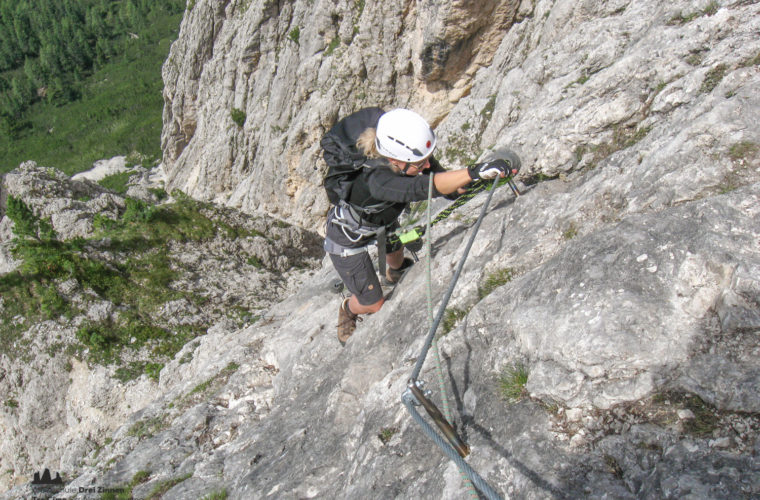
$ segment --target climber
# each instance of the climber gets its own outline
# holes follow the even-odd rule
[[[341,163],[350,165],[331,177],[330,169],[324,183],[332,205],[327,220],[325,247],[337,272],[352,295],[340,304],[338,324],[338,338],[342,346],[353,333],[360,315],[378,312],[384,303],[383,291],[367,250],[381,231],[391,232],[399,227],[397,219],[410,202],[428,199],[428,175],[433,174],[433,197],[447,195],[455,198],[465,185],[476,179],[491,179],[515,172],[505,160],[496,160],[453,171],[444,170],[432,154],[437,141],[433,130],[421,116],[407,109],[396,109],[386,112],[379,108],[365,108],[339,121],[321,141],[328,167]],[[387,269],[385,278],[394,284],[413,263],[413,259],[404,256],[403,246],[385,246]]]

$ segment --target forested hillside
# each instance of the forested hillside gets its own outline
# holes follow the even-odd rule
[[[176,34],[185,3],[181,0],[55,0],[43,2],[28,0],[0,0],[0,154],[0,171],[7,171],[28,159],[60,165],[69,172],[88,168],[92,161],[111,155],[135,152],[147,157],[158,157],[162,104],[160,67]]]

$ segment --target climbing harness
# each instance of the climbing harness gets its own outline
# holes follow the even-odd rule
[[[349,247],[341,245],[330,238],[326,237],[323,246],[324,250],[328,253],[346,257],[366,252],[372,244],[376,243],[378,247],[378,265],[381,276],[385,275],[386,265],[385,261],[386,253],[386,226],[376,226],[367,224],[363,219],[360,212],[352,205],[341,199],[339,204],[332,207],[328,214],[328,224],[331,223],[340,228],[346,238],[353,243],[358,242],[364,238],[368,238],[365,244],[359,247]],[[361,209],[366,214],[375,213],[387,208],[388,203],[385,202]]]
[[[362,247],[349,247],[341,245],[329,238],[325,238],[323,248],[328,253],[346,257],[362,253],[368,252],[371,245],[377,244],[378,250],[378,269],[380,277],[384,279],[386,271],[385,253],[386,244],[391,246],[404,245],[412,254],[416,262],[419,260],[417,253],[421,248],[421,238],[427,233],[429,225],[434,225],[446,219],[455,211],[488,187],[490,183],[483,180],[472,181],[465,193],[461,195],[433,218],[428,217],[428,226],[421,224],[413,227],[402,232],[386,233],[384,226],[370,226],[365,223],[355,207],[342,200],[328,211],[328,221],[341,228],[343,233],[349,241],[356,242],[364,238],[370,238]],[[511,177],[497,180],[497,187],[506,183],[517,197],[521,194]],[[386,204],[379,204],[363,209],[364,213],[373,213],[386,208]],[[432,204],[429,199],[428,208]],[[434,176],[430,176],[431,183]]]
[[[402,402],[413,418],[422,428],[426,435],[432,439],[457,465],[477,489],[490,500],[501,498],[480,475],[479,475],[463,460],[470,452],[469,446],[461,440],[451,424],[430,399],[431,392],[424,389],[424,381],[417,380],[428,353],[435,340],[435,335],[455,286],[460,276],[468,255],[496,188],[502,179],[497,178],[491,185],[487,199],[475,224],[472,233],[436,315],[432,318],[432,293],[430,289],[430,245],[428,237],[428,305],[431,318],[431,326],[405,390],[401,397]],[[415,407],[423,406],[430,417],[446,439],[442,438],[422,417]],[[429,231],[434,222],[429,215],[427,227],[419,226],[412,230],[417,236],[408,241],[412,241]],[[443,218],[440,213],[435,219],[441,221],[455,209],[468,201],[466,200],[455,207],[451,206],[443,212],[449,211]],[[516,197],[521,195],[510,176],[506,180]],[[476,188],[478,193],[487,187],[486,183],[481,181],[479,186],[473,186],[464,197]],[[430,203],[428,203],[428,213],[430,213]],[[437,357],[437,345],[435,351]]]

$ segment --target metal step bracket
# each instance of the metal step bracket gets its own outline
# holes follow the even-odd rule
[[[402,395],[402,401],[411,403],[415,406],[421,406],[423,403],[417,397],[414,393],[418,391],[413,391],[411,387],[414,387],[421,392],[424,397],[428,399],[432,396],[432,391],[424,389],[426,383],[422,380],[410,380],[406,389]]]

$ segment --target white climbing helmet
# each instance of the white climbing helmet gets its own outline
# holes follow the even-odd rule
[[[384,156],[410,163],[417,162],[423,160],[432,154],[436,144],[435,134],[427,122],[418,114],[410,110],[398,108],[384,113],[379,119],[376,131],[376,144],[378,152]]]

